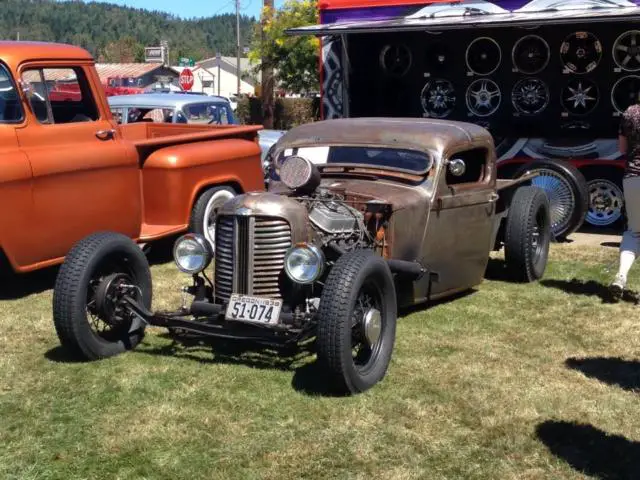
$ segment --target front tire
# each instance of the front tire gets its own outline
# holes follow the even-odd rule
[[[125,235],[109,232],[100,232],[87,237],[76,244],[68,254],[58,273],[53,294],[53,320],[61,345],[73,355],[86,360],[94,360],[114,356],[137,346],[144,336],[144,324],[121,304],[123,292],[133,297],[149,310],[151,306],[152,284],[150,270],[145,256],[139,247]]]
[[[542,278],[547,264],[551,234],[550,227],[549,201],[544,191],[538,187],[524,186],[517,189],[513,196],[506,221],[505,236],[505,257],[507,265],[514,279],[521,282],[532,282]]]
[[[206,190],[199,196],[193,207],[190,219],[189,230],[194,233],[202,235],[207,239],[215,252],[215,223],[217,215],[217,210],[229,200],[237,195],[236,191],[230,187],[222,186],[224,187],[213,187]]]
[[[319,307],[317,340],[319,361],[328,370],[330,379],[334,387],[341,393],[353,394],[365,391],[383,379],[389,366],[395,340],[397,309],[396,293],[392,275],[386,262],[380,257],[369,251],[356,251],[343,254],[334,265],[326,280]]]

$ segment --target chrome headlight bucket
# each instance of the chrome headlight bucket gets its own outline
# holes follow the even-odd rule
[[[180,237],[175,243],[173,251],[174,260],[177,266],[182,272],[190,274],[196,274],[201,272],[206,269],[213,259],[213,255],[211,247],[209,243],[204,236],[197,234],[190,233]]]
[[[322,251],[316,246],[311,244],[302,243],[294,246],[287,251],[284,261],[284,268],[287,275],[292,281],[301,284],[309,284],[315,282],[323,273],[325,265],[325,257]]]

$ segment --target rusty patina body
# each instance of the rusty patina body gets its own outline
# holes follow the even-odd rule
[[[352,179],[336,165],[319,165],[323,178],[321,187],[345,196],[345,200],[365,212],[366,203],[373,200],[390,205],[384,229],[385,246],[378,252],[386,258],[417,262],[438,275],[437,283],[427,276],[418,279],[401,299],[404,304],[416,303],[454,293],[481,283],[488,260],[488,253],[494,248],[501,220],[506,214],[506,203],[512,186],[527,181],[528,177],[517,180],[496,180],[496,156],[492,137],[487,130],[472,124],[426,119],[363,118],[326,121],[300,126],[285,135],[277,144],[276,156],[295,149],[304,157],[304,148],[343,145],[348,146],[387,147],[420,151],[429,156],[433,162],[429,170],[419,175],[412,172],[374,169],[371,165],[362,165],[352,168]],[[446,172],[446,163],[460,154],[477,149],[485,150],[484,165],[477,181],[448,184]],[[290,219],[297,237],[312,236],[313,230],[298,219]],[[241,197],[225,207],[230,214],[237,205],[247,206]],[[269,191],[286,192],[280,183],[274,181]],[[358,178],[360,174],[377,174],[374,180]],[[497,190],[502,190],[502,197],[499,202]]]
[[[0,67],[9,79],[3,87],[9,88],[20,114],[11,121],[0,121],[0,202],[4,207],[0,219],[0,249],[16,272],[26,272],[61,262],[73,244],[94,231],[107,230],[122,233],[135,240],[144,242],[186,230],[189,223],[191,209],[203,190],[213,185],[230,185],[238,192],[264,190],[257,133],[261,126],[154,125],[141,123],[121,126],[113,119],[91,55],[83,49],[67,45],[27,42],[0,42]],[[34,110],[25,83],[25,72],[58,71],[74,71],[78,82],[69,86],[70,93],[49,91],[49,120],[81,97],[92,106],[95,116],[81,121],[43,121]]]

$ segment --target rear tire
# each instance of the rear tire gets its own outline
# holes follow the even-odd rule
[[[75,356],[87,360],[94,360],[113,356],[134,348],[144,337],[144,323],[127,311],[119,311],[115,294],[119,285],[135,285],[133,296],[149,310],[151,306],[152,284],[150,270],[145,255],[133,241],[121,234],[109,232],[100,232],[87,237],[76,244],[67,255],[59,271],[55,284],[53,296],[53,319],[57,334],[63,347]],[[108,328],[100,330],[104,325]]]
[[[386,373],[391,357],[395,340],[397,309],[396,293],[392,275],[386,262],[372,252],[362,250],[343,254],[334,265],[326,281],[319,307],[317,341],[319,362],[328,370],[330,381],[338,392],[354,394],[367,390],[383,379]]]
[[[532,179],[532,185],[543,189],[547,195],[549,202],[551,226],[551,231],[555,240],[563,240],[581,227],[588,211],[589,203],[589,194],[585,178],[577,168],[568,162],[559,160],[547,159],[540,159],[524,165],[514,173],[514,178],[518,178],[528,172],[538,172],[542,175]]]
[[[530,282],[538,280],[542,277],[546,268],[551,234],[550,230],[549,201],[544,191],[538,187],[524,186],[517,189],[513,196],[506,221],[505,236],[505,260],[514,280],[522,282]]]
[[[212,187],[204,191],[198,198],[193,207],[190,219],[189,230],[194,233],[202,235],[208,240],[214,252],[215,250],[215,222],[217,214],[217,210],[227,201],[237,195],[236,191],[230,187],[222,186],[217,187]]]

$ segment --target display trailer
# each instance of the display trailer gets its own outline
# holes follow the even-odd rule
[[[380,116],[393,117],[428,117],[471,122],[484,126],[493,134],[499,160],[499,176],[510,177],[521,174],[524,168],[552,159],[583,175],[588,183],[588,208],[584,222],[595,227],[621,227],[624,220],[622,181],[624,162],[617,146],[617,131],[621,112],[640,99],[640,1],[612,0],[472,0],[455,2],[406,0],[320,0],[320,24],[288,30],[292,35],[315,35],[321,38],[322,51],[320,68],[323,118]],[[538,178],[552,195],[556,184],[566,182],[568,177],[543,167]]]

